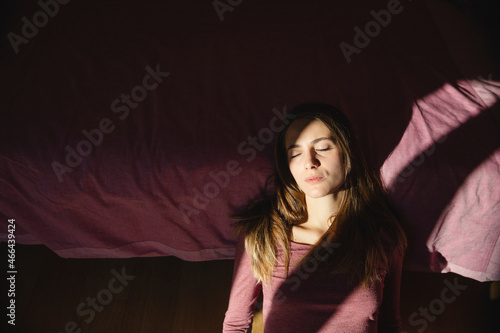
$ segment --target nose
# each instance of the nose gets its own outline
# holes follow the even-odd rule
[[[307,153],[306,152],[305,161],[305,168],[308,169],[314,169],[318,167],[319,167],[320,163],[318,159],[316,157],[316,153],[315,151],[311,151]]]

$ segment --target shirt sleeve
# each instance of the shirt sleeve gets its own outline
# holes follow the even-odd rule
[[[385,278],[384,283],[383,296],[382,303],[379,310],[378,325],[378,332],[402,332],[402,325],[399,307],[400,305],[400,292],[402,268],[403,255],[396,250],[391,259],[388,273]]]
[[[250,257],[245,250],[244,243],[244,237],[240,236],[237,243],[235,255],[235,259],[232,284],[229,300],[228,308],[226,312],[223,327],[223,333],[236,332],[247,332],[251,325],[256,301],[262,289],[261,285],[253,275],[251,268],[251,264]]]

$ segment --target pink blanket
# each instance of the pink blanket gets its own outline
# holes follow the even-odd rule
[[[0,240],[7,240],[7,219],[15,219],[17,243],[44,244],[63,257],[120,257],[173,255],[191,261],[233,258],[235,241],[229,216],[260,190],[272,168],[273,138],[288,120],[285,113],[297,104],[309,101],[332,103],[346,112],[353,123],[372,167],[381,169],[392,199],[408,232],[410,247],[405,260],[405,268],[455,272],[482,281],[500,279],[499,225],[500,175],[498,98],[500,91],[497,77],[488,61],[488,52],[473,33],[456,38],[447,28],[462,15],[447,15],[421,1],[304,2],[300,1],[181,1],[173,2],[125,0],[120,2],[98,1],[40,4],[19,8],[12,18],[0,55],[0,99],[2,103],[0,127]]]

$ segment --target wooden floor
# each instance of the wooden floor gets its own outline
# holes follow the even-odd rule
[[[54,333],[65,332],[80,333],[177,332],[221,332],[224,315],[227,306],[233,261],[187,262],[171,257],[118,259],[62,259],[43,246],[30,246],[16,245],[16,329],[9,325],[9,331],[27,333],[49,332]],[[433,274],[405,272],[403,279],[401,308],[404,328],[408,332],[500,332],[499,320],[500,315],[497,285],[482,283],[450,274]],[[444,293],[447,302],[442,301],[443,289],[450,287],[445,281],[458,286],[457,295],[452,302],[453,294]],[[6,245],[1,243],[1,253],[6,254]],[[2,320],[4,325],[7,317],[3,315]],[[254,328],[254,333],[262,330]]]

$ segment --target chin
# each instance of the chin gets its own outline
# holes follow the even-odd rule
[[[327,191],[323,192],[318,192],[314,191],[316,192],[308,192],[310,193],[305,192],[305,193],[308,197],[316,199],[317,198],[321,198],[326,196],[332,193]]]

